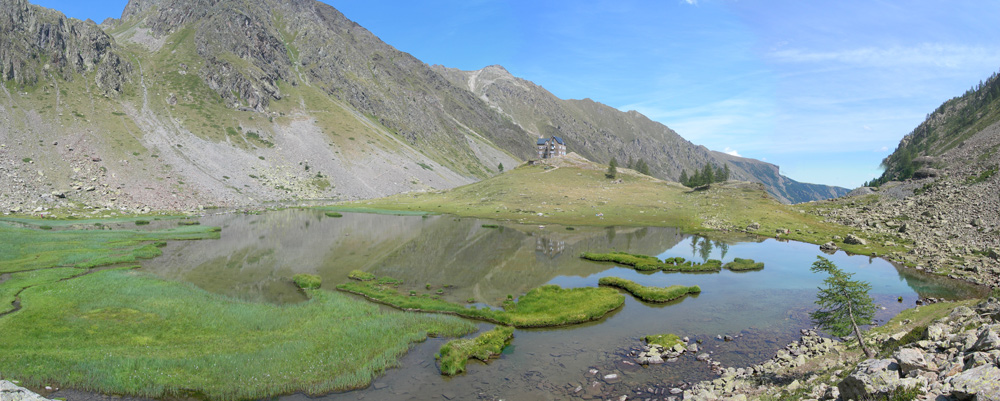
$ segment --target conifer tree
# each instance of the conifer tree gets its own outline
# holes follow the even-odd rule
[[[614,179],[616,177],[617,173],[617,166],[618,164],[616,158],[612,157],[609,163],[609,165],[608,169],[606,173],[606,177],[610,179]]]
[[[689,178],[687,173],[686,170],[681,169],[683,170],[679,178],[679,182],[683,185],[688,186],[690,186]]]
[[[817,261],[813,263],[811,269],[814,273],[823,272],[829,275],[824,281],[825,287],[819,288],[816,304],[820,306],[819,310],[809,315],[819,327],[837,336],[846,336],[853,331],[862,350],[868,358],[874,357],[874,353],[866,346],[859,325],[871,325],[877,308],[869,293],[872,287],[868,282],[852,280],[853,273],[844,272],[826,258],[817,255]]]

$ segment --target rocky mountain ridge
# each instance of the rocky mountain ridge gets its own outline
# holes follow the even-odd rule
[[[652,175],[662,179],[677,181],[683,170],[691,173],[702,168],[707,163],[717,166],[730,165],[733,179],[763,183],[770,194],[783,203],[796,203],[842,196],[849,191],[844,188],[814,184],[800,183],[780,174],[778,166],[757,160],[730,155],[693,144],[665,125],[651,120],[636,111],[623,112],[590,99],[574,100],[560,99],[537,84],[514,76],[502,66],[495,65],[474,71],[465,71],[437,65],[432,67],[457,86],[467,89],[496,110],[510,118],[526,131],[539,137],[560,136],[567,140],[572,150],[595,162],[608,162],[613,156],[622,164],[629,160],[645,160]]]
[[[61,215],[192,209],[200,205],[245,206],[294,199],[354,199],[378,197],[408,191],[452,188],[497,174],[500,164],[512,167],[534,155],[535,126],[514,118],[439,71],[387,44],[328,5],[310,0],[267,0],[256,2],[193,0],[131,0],[120,19],[107,19],[100,26],[18,0],[1,0],[0,5],[0,36],[13,45],[0,50],[5,87],[0,102],[0,184],[11,190],[0,199],[2,210]],[[634,112],[623,113],[592,101],[553,100],[536,107],[553,107],[557,116],[576,110],[578,123],[599,134],[569,146],[599,160],[609,155],[642,157],[663,172],[678,173],[677,166],[694,166],[703,160],[720,160],[721,155],[685,141],[668,128]],[[774,166],[758,162],[763,167],[753,174],[742,167],[735,177],[786,187]],[[829,196],[831,192],[820,190],[798,193],[778,188],[770,192],[781,200],[792,202]]]

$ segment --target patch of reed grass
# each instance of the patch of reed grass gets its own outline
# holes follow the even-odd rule
[[[505,346],[509,344],[513,336],[514,327],[504,326],[496,326],[495,328],[471,339],[453,339],[441,347],[438,356],[440,374],[451,376],[465,371],[466,362],[472,358],[487,362],[492,358],[499,355]]]
[[[657,257],[653,256],[622,252],[596,253],[586,252],[581,255],[581,258],[593,261],[606,262],[612,262],[631,267],[638,271],[664,271],[671,272],[675,271],[684,272],[711,272],[720,271],[722,264],[720,260],[710,259],[702,264],[698,264],[691,261],[685,261],[684,258],[671,258],[661,262]]]
[[[313,395],[365,386],[388,367],[394,366],[410,345],[431,335],[458,336],[476,331],[473,324],[453,317],[385,311],[372,304],[330,291],[308,290],[310,301],[284,306],[243,301],[206,292],[190,284],[162,280],[141,272],[109,270],[28,288],[21,293],[22,309],[0,319],[0,371],[29,385],[54,385],[84,390],[147,397],[170,397],[195,392],[215,400],[261,399],[294,392],[304,392]]]
[[[678,344],[684,344],[680,337],[675,334],[669,333],[664,334],[648,335],[644,337],[645,342],[651,345],[656,344],[661,346],[665,348],[670,348]]]
[[[47,231],[18,227],[0,222],[0,273],[39,269],[57,266],[66,266],[86,268],[121,263],[130,263],[140,259],[158,256],[162,252],[153,244],[158,241],[176,240],[219,239],[218,227],[188,226],[155,231],[111,230],[69,230]]]
[[[13,310],[13,303],[18,292],[26,288],[53,282],[82,274],[88,270],[77,268],[52,268],[16,273],[11,274],[10,278],[0,283],[0,314]]]
[[[375,275],[371,273],[360,270],[353,270],[349,273],[348,278],[359,281],[371,281],[376,279]]]
[[[322,280],[320,276],[311,274],[297,274],[293,276],[293,281],[299,288],[304,289],[319,289],[321,286]]]
[[[688,286],[676,285],[668,287],[660,287],[644,286],[633,281],[616,277],[602,277],[599,281],[599,285],[614,287],[623,289],[640,299],[647,302],[668,302],[677,299],[686,295],[700,293],[701,291],[700,286]]]
[[[761,270],[765,267],[763,262],[756,262],[752,259],[733,258],[734,260],[723,265],[724,268],[733,271],[750,271]]]
[[[515,301],[510,297],[503,305],[504,310],[477,309],[439,299],[401,294],[398,289],[400,281],[392,279],[387,280],[383,277],[370,282],[350,282],[338,285],[336,289],[364,296],[373,301],[392,306],[403,310],[451,314],[498,324],[519,327],[546,327],[575,324],[598,319],[623,305],[624,297],[615,290],[609,288],[589,287],[565,289],[555,285],[548,285],[533,289]]]

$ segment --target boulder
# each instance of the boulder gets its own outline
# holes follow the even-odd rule
[[[921,385],[926,379],[917,379],[911,378],[901,379],[899,375],[899,365],[891,359],[870,359],[862,362],[858,365],[857,369],[840,382],[837,386],[843,399],[861,400],[886,397],[900,386],[908,387]]]
[[[7,401],[52,401],[45,398],[24,388],[18,386],[7,380],[0,380],[0,400]]]
[[[834,251],[838,250],[838,246],[833,242],[831,241],[824,244],[820,245],[820,250],[823,251]]]
[[[866,240],[863,239],[852,234],[848,234],[844,239],[844,243],[854,245],[867,245]]]
[[[917,371],[933,370],[927,360],[926,360],[924,352],[916,348],[901,348],[894,353],[893,357],[897,362],[903,375],[910,376],[915,375]]]
[[[993,365],[983,365],[963,372],[950,379],[950,383],[952,387],[952,395],[959,400],[996,401],[1000,401],[1000,369]]]
[[[972,350],[979,351],[987,351],[1000,348],[1000,329],[1000,325],[990,325],[981,327],[977,333],[977,342],[973,345]]]

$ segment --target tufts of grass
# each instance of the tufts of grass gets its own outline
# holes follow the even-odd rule
[[[763,262],[756,262],[752,259],[733,258],[734,260],[723,265],[724,268],[733,271],[748,271],[761,270],[765,267]]]
[[[361,281],[370,281],[375,280],[375,275],[371,273],[360,270],[352,270],[348,276],[351,279]]]
[[[438,355],[440,374],[451,376],[465,371],[466,362],[473,357],[487,363],[489,359],[499,355],[505,346],[509,344],[513,336],[514,327],[502,326],[497,326],[492,330],[481,334],[473,339],[458,339],[450,341],[441,347]]]
[[[80,275],[86,273],[88,270],[77,268],[51,268],[17,273],[13,273],[9,279],[0,284],[0,315],[13,310],[13,304],[18,293],[27,288],[48,283],[50,283]]]
[[[138,260],[157,256],[162,253],[155,245],[156,241],[173,240],[219,239],[218,229],[214,227],[197,226],[193,227],[179,227],[157,231],[105,230],[71,230],[47,231],[17,227],[0,222],[0,273],[39,269],[57,266],[89,268],[120,263],[130,263]]]
[[[419,297],[399,293],[398,287],[401,281],[383,278],[367,282],[349,282],[337,286],[338,290],[361,295],[373,301],[392,306],[403,310],[451,314],[468,318],[517,327],[548,327],[575,324],[598,319],[623,305],[625,298],[614,289],[589,287],[565,289],[555,285],[547,285],[533,289],[516,301],[510,296],[503,304],[504,310],[476,309],[430,297]]]
[[[481,226],[484,228],[498,228],[501,227],[497,224],[482,224]]]
[[[648,335],[643,338],[649,345],[655,344],[659,345],[665,348],[670,348],[677,344],[684,344],[680,337],[675,334],[669,333],[664,334]]]
[[[311,274],[297,274],[293,276],[293,281],[299,288],[304,289],[319,289],[321,286],[322,280],[320,276]]]
[[[136,220],[135,223],[135,225],[139,226],[146,225],[150,224],[150,221],[146,220]]]
[[[325,215],[328,217],[338,218],[343,217],[343,214],[342,214],[338,212],[334,212],[330,211],[332,212],[325,212]]]
[[[0,358],[0,370],[30,386],[56,385],[84,390],[151,398],[175,397],[194,392],[216,400],[262,399],[295,392],[317,395],[334,391],[365,387],[386,368],[394,365],[411,344],[431,336],[458,336],[476,331],[474,324],[452,317],[384,311],[375,305],[333,292],[308,289],[309,301],[285,306],[243,301],[206,292],[190,284],[164,280],[136,271],[108,270],[30,287],[21,292],[22,310],[0,318],[0,337],[4,338]],[[0,288],[24,286],[10,280],[0,283]],[[76,272],[66,270],[53,276],[69,275]]]
[[[200,225],[200,222],[195,220],[182,220],[178,222],[178,225],[183,226],[195,226]]]
[[[716,272],[721,270],[722,264],[719,260],[711,259],[702,264],[698,264],[691,261],[685,261],[684,258],[671,258],[666,261],[662,262],[657,258],[653,256],[635,254],[631,254],[623,252],[595,253],[586,252],[581,255],[581,258],[594,261],[608,262],[612,262],[632,267],[638,271],[657,271],[661,270],[670,272],[674,271],[687,272]]]
[[[614,277],[602,277],[599,281],[599,285],[620,288],[625,290],[641,300],[648,302],[668,302],[682,297],[688,294],[696,294],[701,292],[700,286],[686,286],[676,285],[668,287],[654,287],[641,285],[630,280]]]

